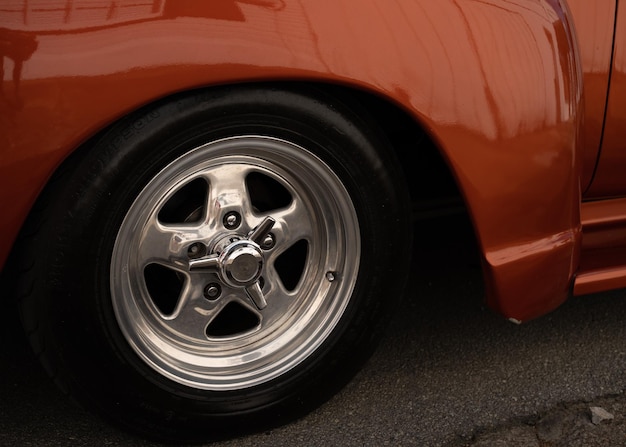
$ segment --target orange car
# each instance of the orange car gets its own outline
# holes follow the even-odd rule
[[[403,289],[411,255],[412,210],[445,205],[451,192],[458,192],[473,225],[481,256],[488,306],[516,324],[547,313],[571,296],[626,287],[626,10],[617,9],[617,0],[211,0],[4,0],[0,5],[0,210],[0,261],[7,284],[1,294],[17,296],[25,331],[37,355],[57,383],[81,403],[128,429],[159,439],[196,440],[275,425],[308,412],[347,382],[367,357]]]

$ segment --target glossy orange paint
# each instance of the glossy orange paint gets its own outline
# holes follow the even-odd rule
[[[117,2],[107,10],[68,10],[64,1],[50,0],[40,5],[49,12],[40,16],[27,8],[31,2],[9,1],[0,5],[0,49],[4,66],[0,95],[0,182],[0,208],[12,210],[0,221],[0,261],[4,260],[18,230],[33,203],[52,173],[75,148],[128,112],[179,91],[219,85],[271,81],[307,81],[336,84],[371,92],[401,107],[426,129],[441,149],[463,192],[484,256],[484,267],[489,306],[511,318],[524,321],[553,309],[566,299],[572,284],[580,246],[580,189],[583,105],[581,64],[568,13],[557,0],[390,0],[383,3],[375,0],[341,0],[246,0]]]
[[[593,182],[587,196],[591,198],[616,197],[626,195],[626,182],[624,174],[626,170],[626,143],[624,139],[624,129],[626,125],[626,81],[626,8],[618,8],[616,23],[615,38],[611,76],[611,82],[608,101],[605,128],[601,153]]]

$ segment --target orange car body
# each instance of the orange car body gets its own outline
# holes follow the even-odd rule
[[[61,0],[31,1],[8,0],[0,4],[0,137],[0,265],[4,264],[22,224],[53,173],[75,149],[119,119],[142,106],[181,91],[228,84],[275,82],[302,82],[335,85],[377,96],[399,108],[430,136],[445,159],[461,191],[473,223],[482,256],[488,304],[509,319],[524,321],[552,310],[570,296],[626,286],[626,241],[626,152],[623,147],[626,112],[626,11],[616,11],[616,0],[506,0],[393,0],[380,3],[372,0],[215,0],[210,2],[175,0],[98,2]]]

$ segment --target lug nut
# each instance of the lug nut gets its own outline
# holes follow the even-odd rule
[[[218,298],[221,294],[221,286],[217,283],[209,283],[204,289],[204,297],[210,300],[214,300]]]
[[[188,248],[187,254],[190,259],[195,259],[204,256],[206,253],[206,247],[201,243],[198,242],[191,244]]]
[[[239,213],[235,212],[230,212],[224,215],[223,222],[224,227],[231,230],[239,227],[241,223],[241,217]]]
[[[269,250],[273,248],[275,245],[275,237],[272,233],[268,233],[264,238],[261,244],[261,248],[265,250]]]

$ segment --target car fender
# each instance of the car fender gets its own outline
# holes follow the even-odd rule
[[[3,12],[0,21],[0,49],[4,67],[0,107],[0,134],[5,139],[0,149],[0,207],[11,210],[0,223],[0,260],[4,261],[17,232],[46,181],[71,152],[103,128],[141,106],[182,91],[213,86],[266,81],[300,81],[337,84],[374,93],[399,106],[425,129],[440,149],[460,187],[472,219],[483,256],[488,305],[510,318],[523,321],[557,307],[568,295],[577,263],[580,240],[580,161],[577,153],[581,130],[582,78],[575,40],[566,5],[554,0],[390,0],[383,3],[372,0],[318,0],[310,3],[297,0],[222,0],[213,2],[169,1],[122,10],[125,2],[111,2],[108,14],[81,14],[78,9],[55,20],[38,20],[36,11]]]

